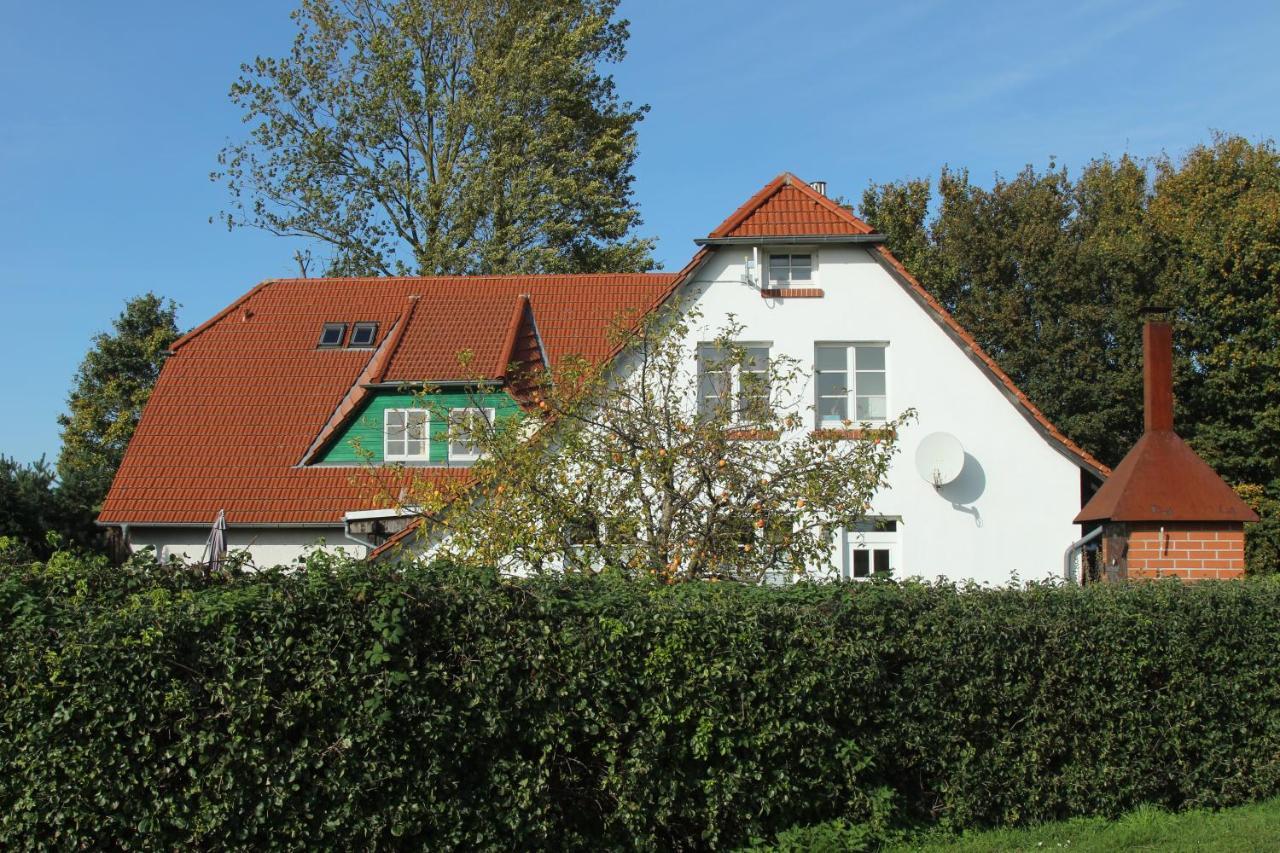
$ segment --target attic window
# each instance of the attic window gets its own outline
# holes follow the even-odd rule
[[[345,333],[346,325],[341,323],[328,323],[323,326],[321,337],[317,346],[321,348],[335,348],[341,346]]]
[[[769,266],[768,270],[769,284],[774,287],[797,286],[806,287],[812,285],[814,278],[813,254],[809,252],[803,253],[770,253],[769,258]]]
[[[372,347],[376,337],[377,323],[369,322],[362,322],[354,325],[348,347],[357,348],[363,348]]]

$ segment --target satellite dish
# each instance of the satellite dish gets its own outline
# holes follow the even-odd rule
[[[923,438],[917,448],[915,459],[917,470],[924,480],[937,488],[953,481],[959,476],[964,466],[964,448],[955,436],[944,432],[935,432]]]

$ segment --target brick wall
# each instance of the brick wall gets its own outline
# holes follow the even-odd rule
[[[1230,523],[1170,523],[1163,525],[1164,534],[1162,542],[1159,523],[1134,523],[1129,525],[1127,564],[1129,578],[1179,577],[1188,580],[1241,578],[1244,574],[1244,545],[1242,525]]]

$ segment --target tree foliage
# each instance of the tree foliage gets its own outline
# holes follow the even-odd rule
[[[248,137],[223,149],[214,178],[227,182],[232,208],[221,216],[229,227],[246,225],[323,242],[332,250],[329,275],[633,271],[650,266],[649,241],[627,237],[641,219],[631,199],[637,125],[646,110],[618,100],[612,78],[600,66],[623,59],[628,23],[613,18],[617,0],[304,0],[293,16],[299,29],[289,55],[246,63],[230,94],[250,127]]]
[[[167,350],[178,336],[175,303],[149,292],[126,302],[124,310],[113,322],[112,332],[98,334],[79,368],[68,402],[68,413],[59,417],[62,433],[62,445],[57,465],[59,488],[82,515],[82,524],[91,525],[108,491],[160,371]]]
[[[831,568],[835,530],[863,518],[874,494],[884,486],[901,420],[888,422],[852,441],[842,432],[811,432],[806,376],[795,361],[780,355],[767,360],[734,341],[741,327],[731,320],[703,353],[701,379],[687,342],[699,314],[671,307],[644,319],[621,335],[625,354],[606,367],[571,359],[549,376],[533,377],[535,406],[526,419],[453,425],[454,440],[473,441],[481,455],[468,496],[459,501],[458,489],[423,483],[413,490],[411,500],[427,518],[436,554],[471,563],[594,571],[606,565],[667,580],[732,578],[752,581]],[[699,406],[709,393],[716,396],[712,406]]]
[[[1280,517],[1271,514],[1280,491],[1280,153],[1270,141],[1252,143],[1237,136],[1220,136],[1180,157],[1095,159],[1075,177],[1051,162],[1043,172],[1029,166],[1011,179],[998,178],[990,189],[975,185],[964,170],[944,169],[935,186],[924,178],[871,186],[863,196],[862,213],[889,238],[889,246],[1067,435],[1114,465],[1139,437],[1142,427],[1141,308],[1153,305],[1169,307],[1175,325],[1177,429],[1228,481],[1242,486],[1267,518],[1249,534],[1271,544],[1251,546],[1251,553],[1273,552],[1280,543]],[[1252,568],[1272,570],[1274,564],[1252,559]]]
[[[10,458],[0,455],[0,538],[9,540],[0,550],[8,554],[26,554],[36,556],[48,556],[50,551],[47,536],[50,531],[57,531],[63,526],[64,514],[56,487],[56,474],[43,457],[34,464],[23,465]]]

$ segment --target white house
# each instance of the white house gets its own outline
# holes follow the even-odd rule
[[[507,374],[507,364],[557,362],[572,352],[594,358],[608,357],[607,326],[620,311],[648,311],[671,300],[697,308],[702,319],[687,341],[691,362],[732,313],[743,328],[739,341],[812,367],[813,429],[846,429],[843,420],[874,423],[913,408],[919,417],[899,433],[900,453],[867,524],[839,536],[837,563],[847,577],[887,568],[896,576],[921,575],[999,582],[1058,574],[1064,549],[1081,535],[1072,520],[1109,469],[1064,437],[884,247],[881,236],[817,189],[786,173],[768,184],[707,237],[690,263],[676,274],[266,281],[175,344],[104,508],[100,522],[120,527],[132,547],[154,546],[160,554],[197,559],[217,510],[226,510],[231,547],[247,548],[259,564],[290,562],[316,543],[377,555],[410,538],[407,517],[390,509],[408,478],[464,477],[472,457],[437,434],[448,425],[414,411],[413,386],[437,386],[448,409],[453,387],[476,377],[458,368],[457,351],[467,348],[489,382],[487,408],[514,412],[522,397]]]

